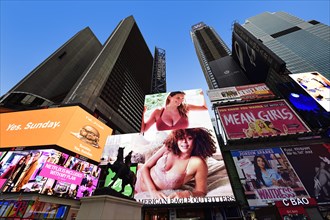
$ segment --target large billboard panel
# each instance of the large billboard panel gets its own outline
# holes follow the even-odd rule
[[[138,201],[147,205],[189,203],[228,202],[235,201],[233,193],[219,147],[216,141],[214,130],[210,130],[205,128],[192,128],[158,132],[152,134],[149,133],[144,135],[138,133],[134,134],[117,135],[109,136],[103,154],[104,161],[114,164],[119,158],[125,158],[130,154],[131,159],[130,163],[137,164],[137,175],[134,193],[134,198]],[[126,185],[124,191],[130,193],[130,185]],[[120,155],[120,148],[124,150]],[[115,184],[112,188],[116,188]]]
[[[263,83],[259,83],[261,84],[252,84],[241,86],[237,86],[215,89],[207,91],[209,97],[212,103],[213,102],[222,103],[226,103],[232,101],[248,101],[255,100],[253,101],[264,99],[270,99],[275,98],[275,97],[274,93]]]
[[[191,128],[198,127],[212,127],[209,114],[202,90],[200,89],[196,89],[194,90],[176,91],[165,93],[161,93],[149,95],[146,96],[144,106],[145,109],[141,126],[141,133],[151,133],[168,130],[179,129]]]
[[[315,144],[313,145],[308,145],[289,147],[282,148],[285,154],[292,166],[295,170],[310,195],[316,199],[319,204],[324,203],[330,203],[330,144]]]
[[[112,129],[111,129],[94,117],[79,107],[76,106],[72,107],[68,107],[44,109],[37,110],[6,113],[0,115],[1,129],[0,148],[21,147],[36,146],[53,145],[57,145],[78,154],[95,161],[99,162],[107,136],[112,133]]]
[[[321,74],[319,72],[313,71],[315,72],[310,72],[294,74],[290,74],[289,76],[301,87],[315,100],[328,112],[330,111],[330,81]]]
[[[309,195],[297,175],[280,148],[270,148],[268,149],[233,151],[231,152],[240,180],[245,192],[246,199],[251,207],[266,206],[270,203],[285,199],[296,198],[300,198],[304,197],[309,198]]]
[[[302,133],[310,131],[309,129],[300,119],[284,100],[277,100],[273,101],[268,101],[249,104],[245,104],[225,106],[218,107],[219,116],[227,137],[230,140],[249,138],[256,138],[260,137],[293,134]]]
[[[98,166],[69,155],[65,153],[52,149],[51,149],[28,150],[19,150],[9,151],[5,153],[1,160],[0,179],[4,183],[1,188],[1,192],[30,192],[56,196],[61,197],[76,199],[87,196],[91,196],[97,185],[100,172]]]

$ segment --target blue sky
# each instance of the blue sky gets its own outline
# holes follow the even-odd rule
[[[190,30],[191,26],[201,21],[214,28],[231,49],[231,28],[234,21],[242,24],[248,18],[266,11],[272,12],[284,11],[306,20],[314,19],[329,25],[329,0],[320,1],[288,0],[275,1],[271,0],[247,1],[239,1],[235,0],[229,1],[7,1],[1,0],[1,60],[0,95],[4,94],[77,32],[89,26],[100,41],[104,43],[121,19],[133,15],[153,55],[155,46],[166,50],[167,67],[167,91],[193,89],[200,88],[207,91],[207,86],[190,37]]]

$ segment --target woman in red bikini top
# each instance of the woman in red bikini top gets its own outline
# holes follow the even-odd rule
[[[199,197],[207,195],[207,181],[208,169],[205,159],[210,156],[215,152],[215,143],[210,132],[206,129],[202,128],[193,128],[189,129],[173,130],[164,142],[164,144],[154,155],[150,157],[142,167],[138,169],[137,176],[137,181],[135,187],[135,192],[148,192],[152,198],[185,198],[193,196]],[[166,196],[162,190],[166,190],[179,189],[184,184],[193,179],[195,179],[195,187],[193,191],[186,190],[173,192],[173,193]]]
[[[155,110],[151,115],[147,122],[144,122],[144,118],[142,121],[141,132],[143,133],[149,129],[156,122],[156,127],[158,131],[168,130],[181,129],[188,128],[189,124],[188,117],[187,115],[189,111],[194,110],[207,110],[206,104],[204,99],[204,105],[200,106],[193,105],[189,104],[185,104],[184,101],[185,93],[181,91],[177,91],[175,92],[171,92],[168,96],[166,100],[166,104],[163,108]]]

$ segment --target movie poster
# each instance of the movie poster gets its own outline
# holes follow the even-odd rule
[[[289,147],[282,148],[290,163],[291,163],[309,194],[317,200],[318,204],[326,203],[330,202],[330,144],[317,144],[315,145],[309,145]]]
[[[250,207],[265,206],[272,202],[290,198],[310,197],[296,173],[295,171],[280,148],[269,148],[267,149],[251,150],[235,151],[231,151],[241,183],[245,191],[245,195]]]
[[[82,197],[91,196],[97,185],[100,172],[98,166],[92,164],[56,150],[50,149],[41,149],[39,150],[20,150],[7,152],[0,162],[2,166],[0,170],[0,179],[3,183],[2,188],[2,192],[31,192],[67,198],[78,199]]]
[[[200,162],[203,160],[196,156],[183,160],[182,167],[178,167],[179,163],[172,163],[175,159],[167,152],[162,156],[158,156],[164,149],[164,142],[172,137],[175,131],[183,132],[187,130],[191,132],[197,132],[196,136],[200,135],[196,141],[200,143],[198,147],[208,148],[204,144],[208,144],[202,140],[203,135],[211,135],[209,141],[215,139],[214,131],[202,133],[208,129],[203,128],[192,128],[187,129],[158,132],[152,135],[133,134],[115,135],[108,137],[103,153],[104,163],[109,162],[114,165],[118,160],[126,162],[127,158],[131,158],[128,164],[137,164],[137,173],[134,194],[134,198],[140,202],[149,205],[161,204],[194,203],[221,202],[233,202],[235,200],[224,163],[218,145],[213,153],[206,157],[205,169],[204,173],[205,177],[201,179],[199,184],[205,185],[205,194],[198,195],[198,193],[194,196],[196,184],[192,177],[186,173],[194,169],[193,163]],[[145,184],[146,179],[141,172],[146,166],[150,166],[151,181],[155,183],[156,188],[154,193],[146,189]],[[132,187],[132,182],[128,181],[126,185],[121,186],[119,182],[109,187],[128,196],[130,195]],[[158,175],[158,169],[160,165],[160,172],[165,172],[164,168],[168,170],[166,175]],[[182,151],[187,150],[188,146],[180,147]],[[118,180],[110,180],[109,184]],[[166,166],[171,166],[175,169],[170,169]],[[171,195],[177,195],[177,197],[171,197]]]
[[[219,116],[227,137],[230,140],[249,138],[255,138],[268,136],[272,136],[293,134],[302,133],[310,131],[308,127],[304,124],[284,100],[276,100],[274,101],[268,101],[249,104],[244,104],[225,106],[218,107]]]
[[[289,76],[301,87],[315,100],[328,112],[330,111],[330,81],[321,74],[319,72],[313,71],[315,72],[310,72],[294,74],[290,74]]]

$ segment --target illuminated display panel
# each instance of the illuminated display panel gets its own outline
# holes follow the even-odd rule
[[[297,198],[301,198],[303,197],[310,198],[304,186],[283,152],[281,148],[270,148],[268,149],[233,151],[231,152],[238,174],[240,180],[245,192],[245,195],[250,207],[265,206],[275,201],[280,201],[284,199]]]
[[[227,138],[231,140],[249,138],[255,138],[269,136],[273,136],[293,134],[308,132],[310,131],[309,129],[300,119],[284,100],[276,100],[274,101],[268,101],[249,104],[244,104],[225,106],[218,107],[219,114],[221,123],[226,133]]]
[[[0,179],[2,183],[2,192],[22,192],[27,193],[31,192],[36,193],[67,198],[78,199],[82,197],[91,196],[97,185],[100,172],[98,166],[53,149],[35,149],[31,150],[19,150],[9,151],[5,153],[0,162],[2,166],[0,170]]]

